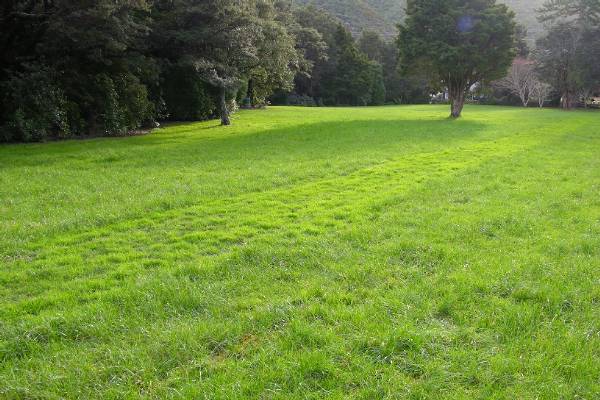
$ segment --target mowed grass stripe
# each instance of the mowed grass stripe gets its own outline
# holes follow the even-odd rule
[[[160,253],[171,254],[171,247],[177,247],[177,242],[188,242],[194,245],[196,256],[212,256],[228,252],[232,246],[243,245],[261,235],[278,231],[288,235],[319,235],[338,228],[348,223],[347,218],[361,218],[363,213],[383,208],[377,201],[386,202],[386,198],[410,191],[419,185],[435,179],[447,179],[462,169],[472,168],[491,157],[510,157],[514,152],[525,151],[527,147],[538,144],[537,140],[522,140],[516,145],[511,137],[494,141],[479,143],[434,153],[419,153],[358,170],[346,175],[283,189],[278,189],[211,202],[207,204],[153,214],[138,220],[131,220],[80,234],[70,234],[46,239],[30,246],[27,252],[21,250],[13,263],[7,262],[1,276],[4,291],[14,307],[21,308],[13,302],[20,297],[25,297],[28,303],[39,303],[30,286],[24,284],[33,274],[37,277],[43,276],[48,283],[45,290],[61,293],[61,302],[65,306],[67,283],[74,279],[70,286],[80,287],[82,281],[106,273],[106,267],[124,261],[137,263],[138,267],[148,264],[167,265],[169,260],[160,260]],[[150,242],[154,250],[150,255],[146,247]],[[62,281],[60,288],[53,287],[56,280]],[[12,276],[8,274],[10,270],[16,271]]]
[[[90,228],[125,219],[143,216],[149,212],[188,206],[204,201],[266,190],[276,187],[289,187],[301,182],[344,174],[404,154],[435,151],[458,144],[532,131],[553,133],[547,128],[555,122],[551,113],[549,121],[523,117],[516,125],[501,124],[516,111],[508,109],[498,111],[498,121],[484,121],[479,116],[453,123],[444,119],[447,110],[437,107],[388,107],[379,111],[359,109],[330,109],[326,114],[313,110],[303,110],[300,119],[291,108],[276,108],[267,112],[243,113],[243,119],[231,129],[220,130],[211,123],[193,124],[195,130],[185,126],[170,127],[158,134],[146,137],[47,144],[48,151],[39,151],[40,145],[0,146],[0,207],[3,217],[0,221],[0,249],[3,253],[19,251],[26,242],[82,227]]]

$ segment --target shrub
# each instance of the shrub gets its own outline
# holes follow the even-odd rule
[[[68,111],[67,102],[61,89],[53,83],[56,79],[53,71],[37,66],[30,66],[28,72],[15,74],[1,85],[2,95],[2,107],[0,141],[38,141],[54,137],[66,137],[70,135],[68,120]]]
[[[214,97],[211,90],[206,84],[201,81],[199,76],[191,66],[172,66],[163,77],[163,95],[169,120],[201,120],[209,118],[215,114],[215,104]]]
[[[130,74],[122,74],[118,75],[113,78],[105,74],[100,74],[96,76],[95,88],[97,103],[97,108],[100,112],[94,115],[91,130],[93,134],[100,130],[102,134],[110,136],[119,135],[123,135],[132,130],[141,127],[143,122],[151,118],[153,113],[153,106],[148,97],[148,93],[146,87],[140,83],[138,78]]]

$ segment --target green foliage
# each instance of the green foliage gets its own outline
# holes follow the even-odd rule
[[[8,76],[0,79],[4,81],[3,102],[17,104],[17,109],[2,116],[4,123],[12,126],[21,132],[12,135],[15,140],[38,140],[48,137],[63,137],[72,134],[123,134],[140,126],[142,122],[152,117],[152,110],[146,86],[139,78],[148,76],[142,65],[153,63],[139,61],[143,47],[141,40],[146,34],[148,29],[146,15],[148,4],[144,1],[67,1],[28,2],[17,0],[8,2],[0,12],[0,19],[5,29],[1,37],[21,43],[23,48],[8,52],[5,72]],[[27,59],[37,60],[39,73],[31,74],[27,69]],[[24,96],[23,89],[29,86],[30,95]],[[14,79],[20,80],[23,84],[16,84]]]
[[[115,135],[123,135],[132,130],[140,127],[145,120],[150,119],[153,114],[153,104],[149,101],[146,87],[133,75],[125,74],[112,77],[105,74],[98,74],[95,79],[95,92],[97,96],[94,100],[96,113],[94,121],[97,126],[90,127],[92,132],[108,136]]]
[[[404,71],[428,71],[432,83],[441,82],[448,88],[452,105],[451,116],[456,117],[460,116],[465,97],[465,92],[475,84],[485,79],[490,81],[504,76],[514,57],[514,41],[515,29],[514,14],[506,6],[496,4],[496,0],[409,0],[407,6],[407,19],[400,29],[398,44]]]
[[[337,105],[370,105],[383,104],[385,100],[385,85],[382,67],[379,63],[372,61],[363,53],[359,49],[357,44],[348,30],[330,16],[319,11],[313,7],[308,7],[296,11],[295,16],[297,23],[305,29],[316,31],[326,44],[327,52],[325,56],[312,57],[311,61],[313,65],[310,76],[297,76],[295,80],[294,97],[299,99],[305,96],[313,97],[318,104]]]
[[[380,104],[385,98],[385,91],[381,67],[377,64],[368,60],[367,56],[360,52],[350,34],[346,29],[339,25],[335,34],[332,48],[326,69],[323,75],[323,83],[321,93],[325,104],[361,105]]]
[[[600,2],[597,0],[546,0],[540,10],[540,20],[543,22],[555,22],[561,19],[569,19],[574,20],[579,24],[588,24],[595,25],[600,24]]]
[[[184,121],[202,120],[207,119],[215,114],[215,106],[212,94],[207,86],[200,78],[196,70],[189,66],[181,66],[177,65],[168,69],[163,78],[162,89],[168,115],[168,119]]]
[[[381,36],[374,32],[368,31],[364,31],[358,41],[358,46],[361,51],[368,56],[370,60],[381,64],[383,76],[383,84],[385,91],[385,102],[398,104],[407,103],[417,104],[429,102],[431,89],[426,80],[416,74],[403,76],[399,67],[399,54],[397,45],[393,42],[386,42]]]
[[[58,74],[43,67],[37,66],[29,66],[28,71],[23,73],[17,73],[11,77],[0,86],[0,90],[4,95],[1,104],[1,120],[5,122],[0,126],[0,141],[36,141],[51,138],[66,137],[70,134],[68,119],[67,103],[63,91],[55,83]]]
[[[444,105],[358,108],[271,108],[260,112],[242,111],[234,116],[234,125],[224,130],[214,121],[168,126],[155,135],[0,147],[0,399],[208,399],[383,399],[594,399],[599,391],[600,336],[596,335],[599,315],[600,201],[598,112],[468,106],[464,119],[449,122]]]
[[[381,65],[372,63],[369,72],[370,77],[369,88],[370,97],[368,105],[384,105],[386,98],[386,91],[382,69]]]
[[[281,2],[256,0],[243,2],[235,0],[185,0],[179,1],[111,0],[43,1],[9,0],[0,9],[0,38],[2,69],[0,73],[0,85],[5,89],[0,95],[0,102],[4,105],[0,125],[6,127],[1,140],[32,140],[71,135],[123,135],[171,112],[171,118],[202,119],[214,114],[214,104],[220,107],[219,115],[229,114],[227,104],[235,95],[243,81],[252,80],[255,100],[264,103],[264,99],[277,89],[291,87],[294,76],[299,70],[309,75],[311,66],[305,62],[297,42],[307,37],[297,38],[292,27],[286,26],[292,11]],[[175,64],[187,71],[180,77],[169,69]],[[179,94],[173,86],[175,81],[189,83]],[[34,59],[40,74],[33,74],[27,67]],[[182,95],[191,101],[185,104],[178,100]]]

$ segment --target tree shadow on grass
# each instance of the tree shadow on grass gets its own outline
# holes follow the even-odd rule
[[[468,120],[453,121],[445,119],[429,120],[359,120],[309,123],[266,129],[249,128],[249,132],[216,126],[200,126],[196,123],[174,125],[178,130],[169,133],[173,126],[166,127],[164,132],[140,137],[94,139],[86,142],[73,141],[0,148],[0,169],[3,161],[11,163],[3,167],[16,168],[27,166],[41,166],[46,167],[50,164],[59,164],[68,159],[85,163],[110,162],[120,167],[126,164],[132,167],[160,167],[200,166],[205,162],[228,161],[232,162],[253,160],[264,162],[269,159],[285,158],[308,159],[320,159],[330,157],[352,157],[367,152],[374,154],[396,146],[399,152],[445,146],[452,146],[455,142],[470,139],[484,131],[485,124]]]

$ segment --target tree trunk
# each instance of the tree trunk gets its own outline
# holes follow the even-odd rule
[[[251,108],[254,107],[254,84],[253,79],[249,79],[248,83],[247,96],[248,100],[249,98],[249,105]]]
[[[466,95],[464,85],[458,85],[455,87],[449,87],[449,92],[451,104],[451,113],[450,118],[459,118],[463,109]]]
[[[226,97],[226,91],[224,87],[220,87],[220,98],[219,105],[220,109],[221,125],[223,126],[227,126],[231,124],[231,122],[229,116],[229,111],[227,106]]]
[[[565,110],[571,110],[573,107],[573,101],[572,96],[570,92],[566,91],[565,93],[564,91],[562,98],[561,107]]]

